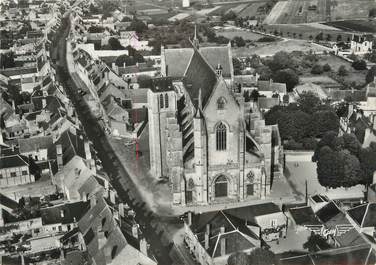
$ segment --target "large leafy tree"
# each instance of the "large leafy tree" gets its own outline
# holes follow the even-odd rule
[[[366,148],[360,150],[359,159],[360,160],[363,179],[364,184],[369,184],[373,182],[373,177],[374,173],[376,170],[376,143],[371,143],[370,147]]]
[[[277,258],[276,258],[274,253],[268,250],[261,248],[256,248],[250,253],[249,258],[249,264],[254,265],[273,265],[277,264]]]
[[[299,95],[299,100],[298,98],[297,102],[301,110],[309,114],[313,114],[322,103],[319,97],[317,97],[314,93],[309,91],[310,92],[304,92]]]
[[[291,92],[295,86],[299,83],[299,77],[295,71],[289,68],[287,69],[279,70],[274,74],[273,78],[276,82],[285,83],[288,91]]]
[[[250,265],[249,258],[247,254],[243,252],[237,252],[229,256],[227,263],[227,265]]]

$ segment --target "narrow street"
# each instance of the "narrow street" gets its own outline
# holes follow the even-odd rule
[[[136,218],[141,227],[143,234],[151,246],[151,249],[155,256],[159,264],[164,265],[174,264],[178,265],[187,264],[195,264],[190,258],[190,256],[174,247],[173,239],[176,232],[182,229],[183,225],[179,218],[175,217],[166,217],[158,216],[148,209],[146,204],[143,200],[139,190],[130,177],[127,171],[122,167],[118,157],[112,148],[97,120],[92,116],[86,103],[77,92],[79,88],[70,75],[67,68],[66,53],[66,39],[69,33],[70,25],[69,15],[62,20],[62,29],[56,34],[58,35],[56,43],[53,48],[56,51],[50,54],[55,54],[57,63],[57,79],[64,87],[67,94],[74,105],[79,118],[88,137],[92,141],[102,163],[104,169],[111,179],[111,183],[116,190],[121,200],[129,205],[136,213]]]

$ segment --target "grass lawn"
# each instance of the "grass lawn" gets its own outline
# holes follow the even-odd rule
[[[361,71],[353,69],[350,63],[340,58],[333,55],[328,55],[330,56],[321,56],[319,60],[319,63],[324,65],[324,64],[328,63],[331,67],[333,71],[337,72],[339,67],[342,65],[346,65],[345,66],[349,72],[349,74],[343,78],[347,82],[356,82],[356,84],[360,85],[365,83],[365,77],[367,73],[367,70],[365,70]]]
[[[232,39],[237,36],[241,37],[246,40],[256,41],[257,40],[264,36],[263,35],[244,30],[224,29],[226,30],[220,30],[216,31],[216,34],[220,36],[223,36],[229,39]]]

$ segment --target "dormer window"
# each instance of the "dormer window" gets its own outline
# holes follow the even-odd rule
[[[224,97],[220,97],[217,101],[217,109],[219,110],[223,110],[225,107],[226,103],[226,99]]]

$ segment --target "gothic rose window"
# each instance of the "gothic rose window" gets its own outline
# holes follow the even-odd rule
[[[254,181],[254,177],[255,177],[253,172],[251,171],[247,174],[247,178],[250,183],[253,183]]]
[[[221,151],[226,150],[227,130],[226,125],[221,122],[216,126],[216,149],[217,151]]]

